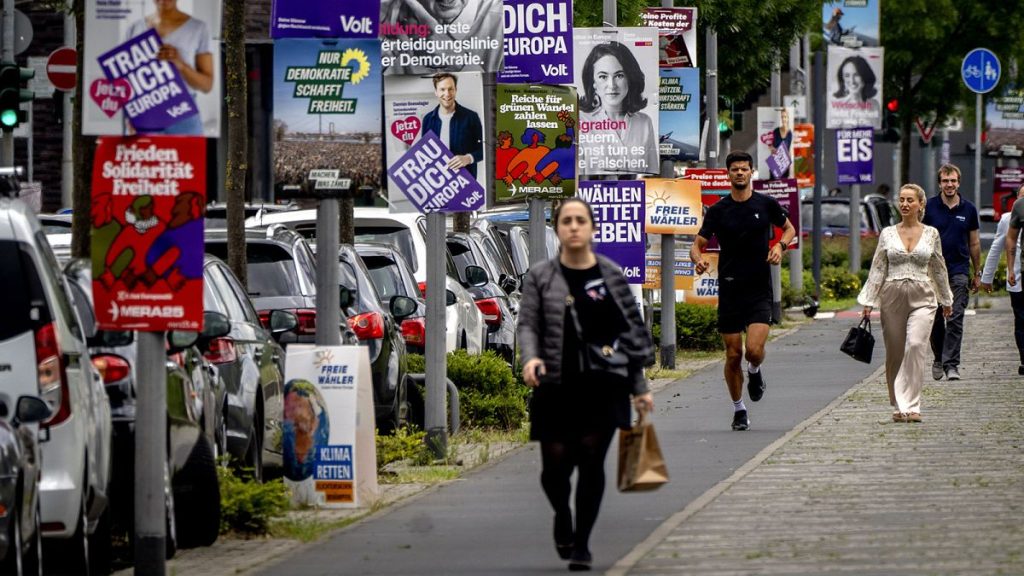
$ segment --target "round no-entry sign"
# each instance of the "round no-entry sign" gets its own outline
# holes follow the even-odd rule
[[[48,58],[46,65],[47,77],[57,90],[68,91],[74,90],[76,85],[76,70],[77,54],[75,49],[67,47],[63,47],[52,52]]]

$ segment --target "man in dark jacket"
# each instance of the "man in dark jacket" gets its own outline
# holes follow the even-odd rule
[[[457,77],[450,73],[441,73],[433,76],[433,86],[440,104],[424,116],[422,128],[423,132],[432,131],[455,154],[448,164],[448,168],[454,170],[464,167],[476,178],[477,174],[477,163],[483,160],[482,124],[477,113],[461,105],[456,102],[457,88]]]

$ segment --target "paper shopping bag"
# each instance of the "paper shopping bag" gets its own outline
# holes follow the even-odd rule
[[[619,430],[618,489],[623,492],[647,491],[656,489],[670,481],[666,464],[659,446],[653,424],[645,414],[641,413],[639,421],[632,428]]]

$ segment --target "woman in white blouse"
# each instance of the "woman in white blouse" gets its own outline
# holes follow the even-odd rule
[[[929,348],[929,338],[937,304],[942,306],[944,317],[951,314],[952,296],[937,229],[922,223],[926,199],[923,189],[915,184],[906,184],[900,188],[898,202],[903,221],[882,230],[867,281],[858,296],[858,302],[864,306],[862,316],[868,316],[875,307],[879,307],[886,354],[886,377],[894,422],[921,422],[920,400]]]

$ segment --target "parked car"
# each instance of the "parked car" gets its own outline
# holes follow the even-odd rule
[[[423,354],[425,350],[426,328],[426,308],[425,301],[417,286],[407,261],[391,245],[372,243],[360,243],[354,246],[363,263],[377,292],[382,307],[388,307],[392,296],[399,295],[413,298],[417,303],[416,311],[401,321],[400,330],[408,352],[412,353]]]
[[[42,574],[41,550],[42,546],[39,488],[41,480],[41,453],[37,429],[34,425],[50,417],[52,413],[48,404],[37,396],[20,396],[12,402],[0,391],[0,504],[6,512],[0,519],[0,572],[7,574]]]
[[[262,216],[270,213],[288,211],[297,209],[296,205],[289,203],[285,204],[267,203],[248,203],[243,206],[243,215],[245,219],[254,218],[258,221]],[[223,202],[210,202],[205,209],[205,223],[207,228],[227,228],[227,204]]]
[[[352,246],[342,245],[339,252],[339,282],[343,288],[341,305],[361,344],[368,348],[373,383],[375,412],[377,427],[384,434],[402,426],[408,421],[409,413],[408,389],[412,387],[408,380],[405,344],[398,323],[417,311],[417,303],[413,298],[396,294],[391,296],[386,307],[382,305],[380,297],[361,258]]]
[[[502,244],[508,253],[512,262],[516,276],[521,281],[529,269],[530,260],[529,239],[529,213],[522,210],[502,210],[484,213],[472,223],[473,227],[491,238],[497,243]],[[554,258],[558,253],[560,243],[555,232],[551,226],[545,225],[545,259]],[[551,216],[546,213],[546,219]]]
[[[169,342],[166,364],[166,378],[168,459],[166,504],[168,512],[167,540],[169,557],[177,547],[187,548],[212,545],[219,533],[220,501],[215,459],[223,443],[217,432],[223,429],[226,390],[218,369],[204,358],[197,346],[171,346]],[[91,264],[88,260],[79,259],[70,261],[64,270],[74,302],[87,335],[93,363],[100,372],[112,416],[114,473],[111,480],[111,523],[115,534],[132,534],[134,524],[135,442],[137,395],[137,346],[134,332],[101,330],[96,327],[92,296]],[[227,319],[206,315],[203,334],[210,338],[226,333]]]
[[[901,219],[898,211],[885,196],[869,194],[861,197],[860,208],[860,233],[862,237],[877,236],[884,227],[898,223]],[[849,197],[832,196],[821,198],[822,231],[825,237],[849,235]],[[806,199],[801,202],[800,223],[803,237],[813,233],[813,199]]]
[[[216,443],[245,469],[251,470],[255,479],[263,481],[264,456],[273,458],[275,464],[280,465],[279,451],[270,451],[267,440],[275,438],[281,432],[279,415],[283,409],[284,350],[276,340],[278,336],[295,328],[299,322],[293,313],[281,310],[273,310],[257,313],[240,283],[223,261],[211,255],[205,255],[203,269],[204,291],[204,310],[218,312],[228,319],[230,330],[226,335],[214,338],[200,338],[199,346],[206,359],[216,365],[226,387],[225,401],[215,407],[222,416],[216,429]]]
[[[105,532],[109,525],[108,504],[111,467],[111,412],[98,371],[93,367],[80,323],[72,306],[65,282],[40,225],[32,211],[22,201],[8,196],[19,187],[12,172],[0,176],[0,268],[7,278],[0,290],[7,310],[0,342],[0,364],[10,367],[3,371],[3,391],[12,398],[40,395],[54,412],[42,425],[51,439],[42,446],[41,528],[48,545],[61,549],[56,556],[78,571],[88,572],[90,568],[105,569],[110,559],[111,541]]]
[[[514,364],[516,340],[515,319],[509,304],[510,300],[508,295],[496,282],[498,274],[485,255],[477,240],[467,233],[450,232],[447,236],[447,247],[460,281],[473,296],[476,306],[480,309],[487,327],[487,348],[495,351],[505,359],[510,365]]]
[[[305,238],[282,224],[274,224],[265,229],[246,229],[247,291],[253,305],[262,318],[269,320],[269,310],[286,310],[296,316],[298,323],[294,330],[281,334],[279,342],[286,348],[291,342],[310,343],[315,342],[316,324],[316,259]],[[227,235],[225,230],[207,230],[206,235],[206,251],[227,262]],[[354,344],[359,342],[346,321],[342,321],[339,326],[343,343]],[[267,417],[280,420],[280,416],[271,416]]]

